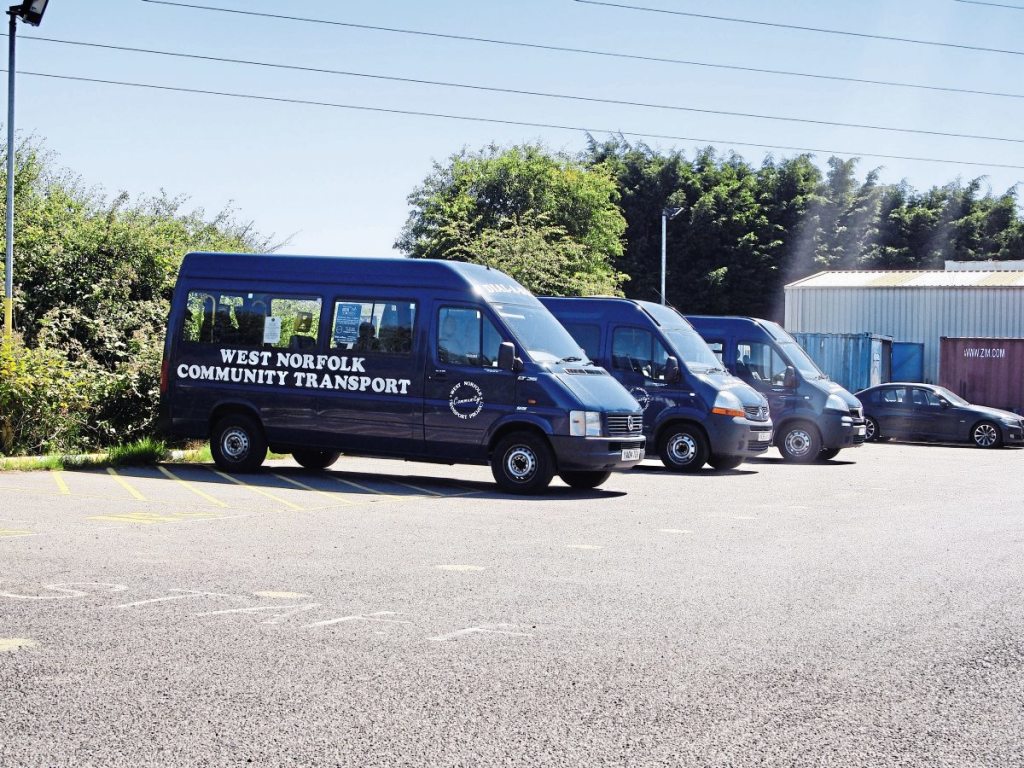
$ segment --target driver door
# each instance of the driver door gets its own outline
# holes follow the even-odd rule
[[[613,374],[640,404],[644,411],[644,429],[653,429],[662,411],[674,405],[685,405],[689,403],[689,393],[684,397],[665,381],[666,366],[668,353],[664,345],[648,330],[631,326],[616,326],[612,332],[612,360]]]
[[[798,400],[796,387],[786,386],[786,372],[788,363],[771,344],[753,341],[739,341],[735,353],[734,374],[767,398],[772,414],[781,414],[796,407]]]

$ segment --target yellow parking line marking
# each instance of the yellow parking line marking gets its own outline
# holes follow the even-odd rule
[[[162,474],[176,482],[195,494],[205,499],[216,506],[223,507],[227,507],[228,505],[203,491],[195,487],[190,483],[177,476],[161,465],[156,467]]]
[[[283,475],[273,473],[272,476],[282,481],[293,485],[304,490],[310,491],[324,496],[335,502],[350,506],[355,505],[355,502],[327,491],[322,490]]]
[[[255,485],[250,484],[232,476],[217,470],[211,470],[217,475],[229,481],[253,491],[294,510],[303,511],[302,507],[291,502],[276,496]]]
[[[61,471],[57,470],[52,471],[52,476],[58,488],[58,492],[62,495],[70,495],[70,490],[63,477]]]
[[[428,489],[409,483],[398,481],[392,479],[390,482],[410,489],[416,491],[433,496],[445,496],[446,494]]]
[[[389,494],[355,482],[350,480],[334,477],[337,482],[354,487],[369,494],[387,498],[393,498],[397,499],[403,497],[393,494]]]
[[[133,487],[111,467],[108,467],[106,472],[135,499],[141,501],[146,501],[145,497]]]
[[[6,529],[0,528],[0,538],[10,538],[39,535],[29,530],[11,529]]]
[[[117,513],[105,515],[90,516],[86,518],[90,520],[125,523],[133,523],[145,525],[202,520],[225,519],[211,512],[174,512],[162,514],[161,513],[140,511],[140,512]]]

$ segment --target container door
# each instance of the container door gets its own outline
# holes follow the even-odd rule
[[[658,424],[660,415],[665,409],[677,405],[700,405],[691,402],[692,398],[689,392],[682,392],[679,385],[669,385],[665,380],[665,372],[668,353],[664,345],[649,330],[632,326],[617,326],[612,329],[611,348],[612,374],[640,404],[644,411],[644,426],[649,438],[653,436],[653,428]]]
[[[517,374],[497,368],[499,345],[506,339],[484,309],[473,305],[451,303],[439,305],[432,316],[430,353],[427,357],[424,390],[424,433],[426,453],[431,456],[454,459],[486,459],[486,439],[493,424],[506,415],[514,412]]]

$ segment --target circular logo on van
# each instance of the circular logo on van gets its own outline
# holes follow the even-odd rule
[[[482,390],[477,384],[471,381],[463,381],[456,385],[450,390],[449,403],[450,410],[456,417],[466,420],[474,418],[482,411],[484,403]]]
[[[651,398],[648,392],[643,387],[634,387],[629,390],[629,392],[640,405],[645,412],[650,404]]]

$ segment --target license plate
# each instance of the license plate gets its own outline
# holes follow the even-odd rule
[[[856,429],[856,434],[859,436],[865,436],[866,434],[866,426],[861,425],[863,426],[858,426]]]
[[[634,449],[621,449],[621,461],[636,461],[642,459],[643,449],[636,448]]]
[[[757,432],[756,435],[756,439],[760,442],[765,441],[769,441],[771,437],[771,432]]]

